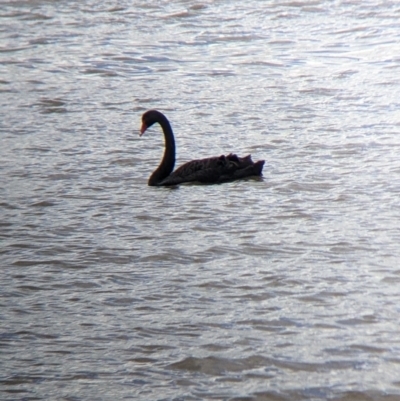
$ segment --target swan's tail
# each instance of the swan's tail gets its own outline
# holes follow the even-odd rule
[[[254,163],[252,167],[253,167],[254,175],[258,175],[261,176],[262,174],[262,170],[265,162],[264,160],[260,160],[255,163]]]
[[[261,176],[262,174],[262,170],[265,162],[264,160],[260,160],[255,163],[253,163],[244,168],[237,169],[232,173],[220,175],[219,182],[233,181],[234,180],[250,177],[255,176]]]

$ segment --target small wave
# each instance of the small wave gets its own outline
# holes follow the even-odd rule
[[[31,204],[31,207],[48,207],[55,206],[56,204],[55,202],[49,201],[41,201],[39,202],[38,202]]]
[[[209,356],[204,358],[192,357],[188,357],[178,362],[170,364],[169,367],[172,369],[184,370],[194,372],[199,372],[211,375],[223,375],[229,372],[240,372],[249,371],[262,368],[275,368],[292,371],[314,372],[324,370],[333,371],[331,370],[351,369],[355,366],[355,362],[351,361],[341,360],[329,361],[321,363],[314,363],[283,360],[255,355],[246,358],[238,359]]]
[[[185,10],[182,11],[170,14],[167,15],[162,18],[168,19],[181,18],[186,18],[192,15],[191,14],[189,11]]]

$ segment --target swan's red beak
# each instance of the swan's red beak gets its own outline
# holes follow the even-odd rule
[[[141,127],[139,136],[142,136],[147,129],[147,127],[145,123],[144,124],[143,122]]]

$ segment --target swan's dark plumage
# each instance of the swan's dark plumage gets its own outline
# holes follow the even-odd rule
[[[160,112],[156,110],[149,110],[143,114],[140,135],[143,135],[146,130],[155,123],[159,123],[162,128],[165,140],[165,149],[163,158],[158,168],[153,172],[148,181],[148,185],[153,186],[163,186],[176,185],[188,182],[198,182],[206,184],[214,184],[236,180],[252,176],[261,176],[264,160],[253,162],[250,155],[242,157],[232,154],[195,160],[186,163],[174,171],[175,159],[175,142],[173,132],[170,124],[166,117]]]

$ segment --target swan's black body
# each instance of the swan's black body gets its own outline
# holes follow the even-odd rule
[[[173,132],[170,124],[166,117],[160,112],[155,110],[150,110],[143,114],[142,119],[141,135],[151,126],[155,123],[159,123],[163,130],[165,141],[165,149],[163,158],[159,166],[151,175],[148,182],[148,186],[163,186],[176,185],[188,182],[198,182],[206,184],[214,184],[236,180],[252,176],[261,176],[264,160],[253,162],[250,155],[242,158],[232,154],[190,161],[173,171],[175,163],[175,142]]]

